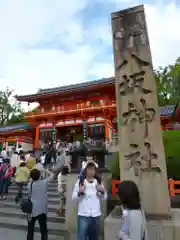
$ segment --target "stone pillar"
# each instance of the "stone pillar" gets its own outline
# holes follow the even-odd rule
[[[151,215],[169,216],[170,212],[170,202],[168,188],[167,175],[164,150],[162,138],[162,133],[158,108],[156,85],[154,78],[152,62],[148,36],[143,5],[118,12],[112,14],[112,27],[114,54],[116,97],[117,114],[121,124],[118,123],[120,150],[120,172],[121,180],[132,180],[138,184],[141,194],[142,202],[146,212]]]

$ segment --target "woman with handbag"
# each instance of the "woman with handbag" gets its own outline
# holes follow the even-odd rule
[[[142,208],[141,203],[140,196],[138,188],[134,182],[130,181],[122,181],[119,186],[119,190],[118,193],[122,206],[122,210],[123,214],[122,219],[123,217],[123,222],[117,237],[117,239],[122,240],[148,240],[146,221],[144,211]]]

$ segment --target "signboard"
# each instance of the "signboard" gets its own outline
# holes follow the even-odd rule
[[[55,143],[56,143],[56,126],[55,124],[52,130],[52,142]]]

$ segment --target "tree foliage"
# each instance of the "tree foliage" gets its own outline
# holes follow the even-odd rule
[[[167,173],[169,178],[171,178],[180,179],[180,150],[179,146],[180,142],[180,131],[178,130],[173,130],[171,131],[164,131],[163,135],[165,152],[166,159],[167,165]]]
[[[22,121],[23,117],[23,115],[20,103],[19,103],[13,99],[13,90],[12,90],[8,88],[4,91],[0,91],[0,126],[4,126],[4,125],[17,123]]]
[[[165,151],[165,155],[167,166],[167,172],[168,178],[171,178],[180,180],[180,146],[179,148],[180,142],[180,131],[178,130],[174,130],[170,131],[164,131],[163,134],[164,147]],[[118,158],[119,153],[116,153],[115,157],[112,160],[108,166],[112,174],[113,179],[115,179],[119,178],[119,174],[120,172],[119,167],[120,169],[119,160],[119,156]]]
[[[176,105],[179,103],[180,99],[180,57],[179,57],[174,64],[166,66],[167,67],[160,67],[154,71],[155,75],[155,78],[157,87],[157,91],[159,103],[160,106],[171,105]]]

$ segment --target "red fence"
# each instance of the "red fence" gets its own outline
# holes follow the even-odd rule
[[[169,192],[170,196],[175,196],[176,194],[180,194],[180,189],[176,189],[176,186],[179,185],[180,185],[180,180],[176,180],[170,179],[168,181],[169,188]],[[116,186],[120,184],[120,180],[112,180],[112,195],[116,195],[116,194],[118,191],[118,187],[119,186]]]

